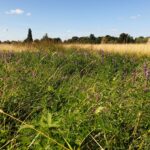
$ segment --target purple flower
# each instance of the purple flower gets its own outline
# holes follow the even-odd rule
[[[150,78],[150,69],[147,69],[146,74],[146,76],[147,82]]]
[[[101,63],[104,64],[104,56],[105,54],[103,50],[101,50],[101,59],[102,57]]]
[[[148,64],[144,64],[144,74],[148,85],[148,82],[150,78],[150,70],[147,65]]]
[[[147,75],[147,64],[145,62],[144,67],[144,74],[146,78]]]

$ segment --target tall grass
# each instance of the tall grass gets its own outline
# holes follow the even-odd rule
[[[124,54],[122,55],[126,54],[130,54],[134,55],[133,54],[141,56],[142,55],[150,55],[150,44],[95,44],[97,45],[91,44],[93,45],[89,44],[65,44],[67,45],[63,45],[68,48],[74,47],[75,48],[88,50],[97,51],[101,51],[101,50],[111,53],[115,53]]]
[[[66,48],[78,49],[92,51],[102,51],[102,50],[106,52],[113,53],[125,54],[129,54],[134,55],[134,54],[139,56],[148,55],[149,57],[150,53],[150,44],[94,44],[96,45],[92,44],[58,44]],[[0,44],[0,51],[10,51],[14,52],[31,51],[37,51],[42,49],[49,48],[51,44],[54,48],[55,46],[55,45],[48,42],[42,42],[42,43],[24,44]]]
[[[21,53],[1,53],[0,56],[0,117],[0,149],[31,149],[35,150],[40,149],[46,149],[59,150],[67,149],[74,150],[78,149],[85,150],[91,150],[106,149],[110,150],[117,149],[127,150],[138,149],[150,150],[150,73],[150,58],[145,56],[139,57],[127,55],[113,54],[102,51],[91,53],[86,50],[68,49],[67,50],[61,47],[53,46],[45,47],[39,47],[40,50],[36,52],[29,52],[25,51]]]
[[[38,51],[39,45],[34,43],[30,44],[26,43],[10,44],[6,44],[2,43],[1,45],[0,43],[0,52],[15,52],[15,53],[27,51],[34,52]]]

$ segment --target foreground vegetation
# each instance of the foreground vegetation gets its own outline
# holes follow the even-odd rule
[[[113,54],[102,51],[89,52],[84,50],[68,49],[67,50],[61,47],[52,46],[44,48],[37,52],[29,52],[25,51],[21,53],[4,52],[0,54],[0,115],[0,149],[42,149],[50,149],[54,150],[65,149],[98,150],[96,149],[123,150],[141,149],[150,150],[150,62],[150,58],[145,56],[122,55],[115,53]]]

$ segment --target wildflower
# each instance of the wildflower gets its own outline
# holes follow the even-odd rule
[[[147,82],[150,78],[150,70],[147,66],[147,64],[144,64],[144,74],[146,78]]]
[[[147,75],[147,64],[144,64],[144,74],[146,78]]]
[[[150,78],[150,69],[147,69],[146,76],[147,82]]]
[[[101,50],[101,59],[102,57],[101,63],[104,64],[104,52],[105,51]]]

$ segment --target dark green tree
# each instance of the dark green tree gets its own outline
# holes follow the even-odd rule
[[[71,37],[73,38],[71,39],[73,43],[78,43],[79,42],[79,38],[77,36],[73,36],[75,37]]]
[[[129,34],[123,33],[121,35],[120,33],[119,39],[119,43],[127,43],[128,35]]]
[[[33,42],[32,31],[29,27],[28,32],[27,39],[24,41],[29,43],[32,42]]]
[[[96,42],[96,38],[94,34],[90,34],[89,39],[91,44],[95,44]]]
[[[55,43],[62,43],[62,42],[61,38],[54,38],[53,41]]]
[[[124,33],[122,33],[121,35],[120,33],[119,42],[120,43],[134,43],[134,41],[133,37],[128,34]]]
[[[44,41],[48,41],[49,39],[49,37],[47,33],[42,37],[42,39],[40,40]]]
[[[41,41],[44,42],[49,43],[53,43],[55,41],[53,39],[49,37],[47,33],[42,37]]]

